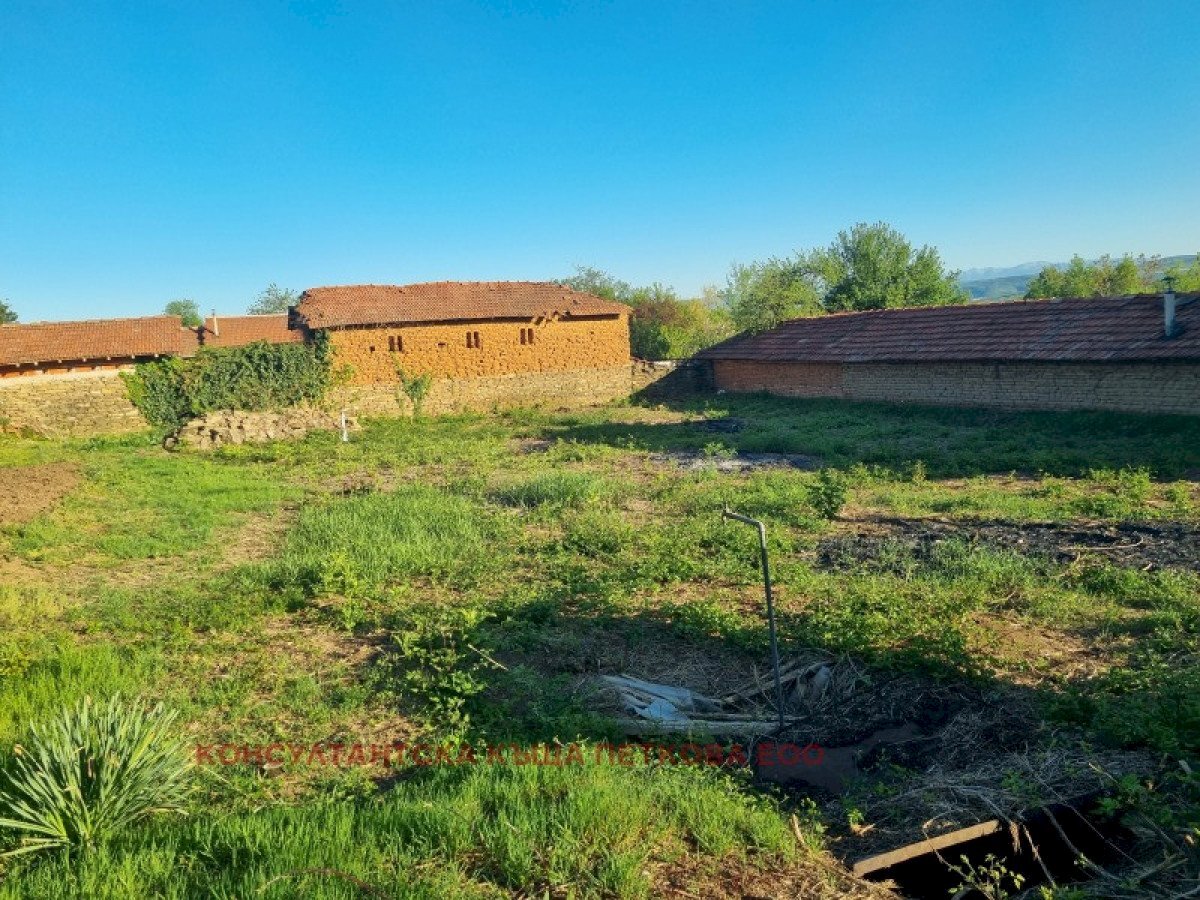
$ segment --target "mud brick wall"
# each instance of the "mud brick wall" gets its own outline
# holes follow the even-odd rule
[[[828,397],[955,406],[999,407],[1017,409],[1082,409],[1136,412],[1200,414],[1200,363],[1124,363],[1102,364],[1051,363],[883,363],[833,364],[717,360],[712,364],[715,388],[733,392],[763,392],[794,397]]]
[[[632,370],[629,361],[621,365],[604,368],[519,373],[458,379],[434,378],[424,405],[424,413],[432,415],[465,411],[487,412],[496,409],[523,407],[569,408],[601,404],[628,396],[632,386]],[[326,404],[331,409],[345,408],[357,415],[395,416],[411,414],[411,405],[395,383],[342,386],[331,391]]]
[[[429,372],[440,383],[461,379],[491,378],[522,373],[539,373],[610,369],[624,365],[627,375],[630,358],[628,315],[589,318],[530,321],[479,322],[331,329],[329,335],[335,363],[352,367],[352,385],[395,384],[397,364],[410,376]]]
[[[51,437],[83,436],[134,431],[149,427],[128,398],[125,385],[117,371],[104,371],[55,375],[38,375],[0,380],[0,428],[12,431],[24,430]]]

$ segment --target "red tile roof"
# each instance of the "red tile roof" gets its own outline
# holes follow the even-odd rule
[[[706,359],[809,362],[1072,361],[1200,360],[1200,294],[1178,294],[1177,299],[1177,333],[1171,338],[1164,337],[1163,302],[1159,295],[996,302],[940,307],[909,308],[835,314],[788,321],[764,333],[737,336],[697,354]]]
[[[203,328],[198,329],[200,344],[207,347],[237,347],[258,341],[266,341],[272,344],[302,342],[306,336],[302,329],[288,329],[288,314],[269,314],[265,315],[221,316],[207,318]]]
[[[184,328],[179,317],[153,316],[138,318],[0,325],[0,365],[13,365],[45,362],[120,359],[195,352],[196,340],[194,332]]]
[[[401,286],[383,285],[361,285],[313,288],[303,292],[291,322],[315,329],[342,326],[501,319],[527,320],[555,316],[610,316],[630,312],[628,307],[551,282],[436,282]]]

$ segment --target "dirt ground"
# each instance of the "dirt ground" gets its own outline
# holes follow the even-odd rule
[[[0,525],[17,524],[29,521],[54,506],[77,486],[81,478],[76,468],[68,463],[51,463],[38,466],[0,468]]]
[[[898,551],[918,561],[929,559],[936,544],[953,539],[996,549],[1015,551],[1024,555],[1043,557],[1063,565],[1085,558],[1143,570],[1173,568],[1200,571],[1200,527],[1177,522],[1139,523],[1022,523],[999,520],[956,522],[937,519],[872,518],[855,523],[855,533],[834,536],[818,544],[817,564],[834,571],[863,565],[883,564]]]

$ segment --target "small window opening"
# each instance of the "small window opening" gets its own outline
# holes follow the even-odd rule
[[[480,340],[480,334],[477,332],[467,332],[466,337],[466,345],[468,348],[479,349],[481,345]]]

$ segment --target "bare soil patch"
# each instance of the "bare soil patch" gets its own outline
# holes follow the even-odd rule
[[[799,454],[757,453],[741,453],[729,456],[711,455],[694,451],[670,451],[653,453],[648,457],[651,462],[662,464],[672,464],[683,470],[689,471],[709,469],[725,473],[741,473],[766,468],[789,468],[811,471],[821,468],[821,460],[816,457]]]
[[[1069,564],[1084,558],[1148,570],[1166,568],[1200,571],[1200,527],[1180,522],[1132,523],[1026,523],[1001,520],[960,521],[928,519],[877,518],[863,522],[868,531],[831,537],[817,545],[817,562],[821,567],[834,570],[884,565],[898,552],[918,561],[931,559],[938,544],[950,540],[1046,558],[1060,564]]]
[[[896,895],[880,886],[855,878],[826,853],[815,853],[784,869],[754,866],[753,858],[742,860],[732,857],[716,861],[706,861],[698,855],[689,855],[668,864],[659,864],[654,873],[654,897],[689,899],[708,898],[727,900],[780,900],[836,898],[859,900],[895,900]]]
[[[0,524],[18,524],[29,521],[53,507],[79,484],[81,477],[76,467],[69,463],[49,463],[37,466],[0,468]]]
[[[998,661],[1005,672],[1005,678],[1017,685],[1035,687],[1052,677],[1056,680],[1093,678],[1112,668],[1122,658],[1120,651],[1126,648],[1113,638],[1104,641],[1086,640],[1078,634],[1047,627],[1007,613],[976,612],[972,618],[980,628],[980,652]]]
[[[226,548],[218,570],[228,569],[242,564],[266,559],[279,548],[285,534],[298,518],[299,508],[292,506],[269,513],[252,515],[241,525],[224,546]]]

